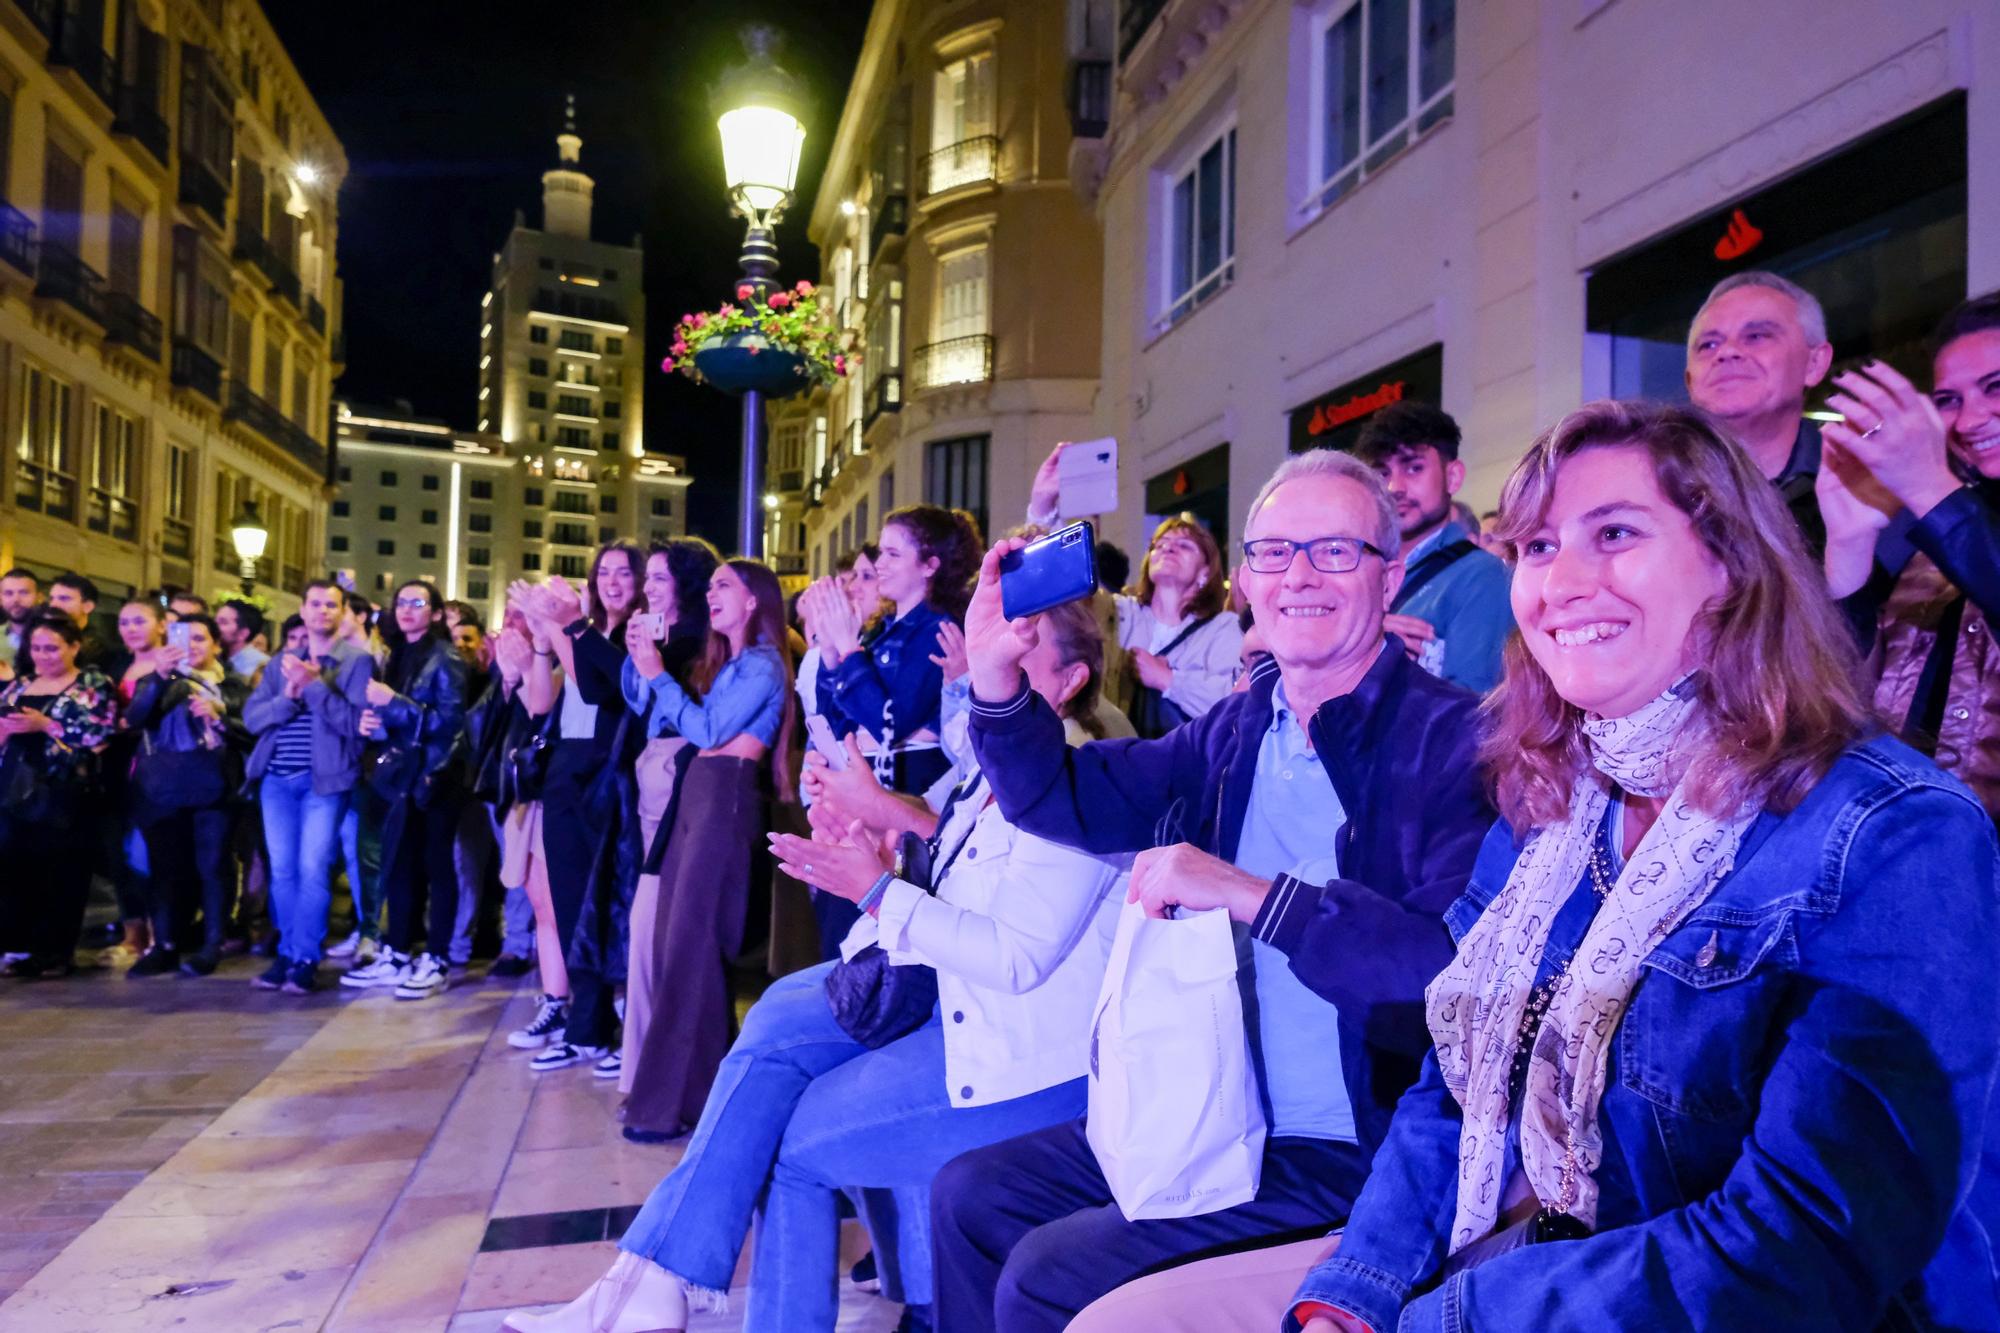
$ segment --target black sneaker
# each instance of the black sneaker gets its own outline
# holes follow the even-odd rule
[[[849,1279],[856,1288],[871,1293],[880,1291],[881,1285],[874,1255],[871,1251],[855,1263],[850,1270]]]
[[[314,993],[319,989],[318,968],[314,962],[299,961],[291,963],[282,987],[284,994],[305,995]]]
[[[291,960],[278,958],[267,969],[252,980],[253,988],[266,991],[277,991],[284,985],[292,965]]]
[[[489,969],[489,975],[504,978],[514,978],[524,975],[532,968],[533,964],[530,959],[510,954],[504,954],[494,960]]]
[[[180,962],[179,969],[183,975],[194,977],[206,977],[214,972],[220,961],[220,957],[218,952],[204,948],[186,956]]]
[[[128,970],[127,977],[148,977],[168,974],[177,970],[180,960],[178,951],[167,947],[155,945],[139,958]]]
[[[933,1325],[930,1305],[906,1305],[894,1333],[932,1333]]]

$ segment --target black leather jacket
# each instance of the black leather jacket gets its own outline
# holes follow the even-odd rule
[[[406,684],[391,681],[397,697],[378,708],[388,741],[397,747],[421,749],[421,763],[408,766],[404,790],[387,796],[419,795],[424,803],[438,785],[455,785],[458,751],[463,737],[466,686],[464,660],[447,640],[433,638],[411,648],[412,658],[402,666]]]

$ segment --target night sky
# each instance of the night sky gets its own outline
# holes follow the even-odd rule
[[[742,57],[737,29],[762,18],[783,34],[780,62],[806,81],[811,98],[798,198],[780,230],[784,278],[817,277],[817,257],[803,230],[867,22],[868,0],[572,0],[568,3],[265,0],[270,20],[347,152],[351,168],[340,198],[338,262],[345,289],[348,366],[336,392],[376,404],[407,398],[417,412],[475,427],[479,301],[517,207],[540,227],[540,173],[554,165],[565,92],[576,94],[583,167],[596,181],[593,236],[617,244],[643,236],[648,311],[645,437],[649,450],[685,455],[696,482],[690,493],[690,528],[733,550],[738,401],[656,369],[674,321],[685,311],[719,303],[732,290],[743,223],[729,213],[708,91],[721,71]]]

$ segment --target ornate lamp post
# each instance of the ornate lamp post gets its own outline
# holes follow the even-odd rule
[[[239,560],[239,572],[242,593],[247,596],[253,594],[256,578],[256,563],[263,556],[268,543],[269,531],[257,512],[254,500],[246,500],[230,525],[232,544]]]
[[[757,300],[765,299],[779,266],[773,229],[793,197],[805,132],[802,122],[804,99],[800,83],[774,62],[775,30],[757,24],[743,30],[747,61],[725,72],[712,97],[722,144],[726,181],[734,212],[746,220],[746,231],[739,257],[743,285],[750,286]],[[760,364],[745,356],[730,373],[704,363],[704,373],[714,384],[742,395],[742,448],[738,546],[743,555],[761,555],[763,528],[760,506],[764,462],[763,399],[774,392],[780,396],[798,387],[794,361],[766,355]]]

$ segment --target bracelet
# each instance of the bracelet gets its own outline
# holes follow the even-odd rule
[[[549,650],[533,649],[532,651],[535,656],[547,658],[554,656],[553,651]]]
[[[895,880],[894,871],[884,871],[857,903],[858,910],[864,914],[873,912],[885,895],[888,885]]]

